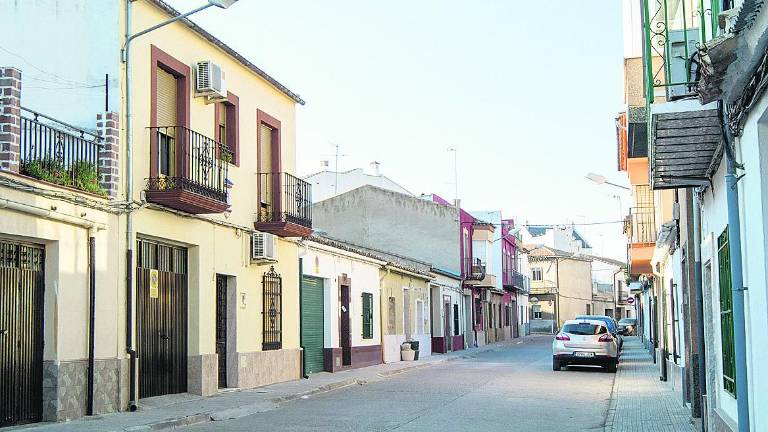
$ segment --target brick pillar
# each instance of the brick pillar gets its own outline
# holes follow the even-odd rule
[[[10,171],[18,174],[19,170],[21,113],[20,115],[21,99],[21,71],[12,67],[0,67],[0,170]]]
[[[108,194],[112,199],[117,197],[119,182],[119,117],[118,113],[112,112],[107,112],[102,114],[97,114],[97,127],[99,135],[103,138],[102,142],[103,146],[100,150],[98,168],[101,186]]]

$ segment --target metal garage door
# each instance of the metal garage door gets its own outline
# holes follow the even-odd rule
[[[137,278],[138,316],[139,398],[168,394],[187,392],[187,249],[139,239],[138,244]]]
[[[4,241],[0,241],[0,426],[40,421],[42,410],[42,375],[44,268],[44,251],[41,247]]]
[[[324,333],[323,292],[323,280],[319,278],[304,276],[302,280],[301,305],[301,344],[304,348],[305,370],[307,374],[324,371],[323,352],[324,341],[323,338]]]

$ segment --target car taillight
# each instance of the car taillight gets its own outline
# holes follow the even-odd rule
[[[613,340],[613,338],[611,334],[607,333],[605,334],[604,334],[599,338],[599,342],[609,342]]]
[[[566,334],[560,333],[558,334],[557,334],[555,338],[556,340],[565,341],[569,341],[570,339],[570,337]]]

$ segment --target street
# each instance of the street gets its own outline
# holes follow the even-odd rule
[[[551,337],[534,337],[521,344],[501,345],[499,349],[479,354],[474,358],[458,360],[398,375],[380,382],[344,389],[281,404],[273,410],[225,422],[210,422],[189,428],[196,431],[246,431],[269,430],[304,431],[315,430],[356,431],[360,430],[439,431],[505,430],[526,431],[568,431],[603,430],[615,375],[596,368],[572,368],[559,372],[552,372],[551,355]]]

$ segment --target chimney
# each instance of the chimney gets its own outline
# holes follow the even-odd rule
[[[381,175],[380,170],[380,164],[378,161],[374,161],[370,163],[371,170],[373,175],[378,176],[380,176]]]

